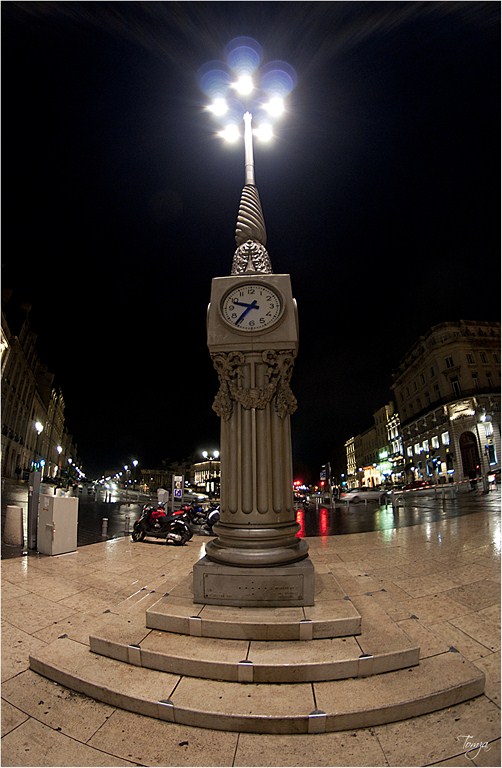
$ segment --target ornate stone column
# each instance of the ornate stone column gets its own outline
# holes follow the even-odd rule
[[[290,389],[290,381],[295,353],[293,349],[271,349],[245,353],[238,351],[214,353],[212,359],[220,380],[220,388],[213,407],[221,418],[221,519],[215,530],[218,538],[206,546],[206,554],[211,560],[233,565],[263,566],[287,564],[305,558],[309,552],[306,542],[295,537],[299,529],[293,504],[290,415],[296,408],[296,401]]]
[[[297,537],[298,529],[293,502],[290,416],[297,408],[296,400],[290,388],[290,381],[298,346],[298,324],[296,303],[292,295],[289,274],[273,274],[266,247],[266,233],[258,192],[254,184],[246,184],[242,193],[236,231],[237,246],[230,276],[213,278],[207,324],[209,350],[219,378],[219,388],[213,406],[221,421],[221,489],[220,522],[213,528],[217,537],[206,545],[206,555],[194,567],[194,602],[246,606],[285,606],[312,605],[314,601],[314,572],[308,553],[307,542]]]

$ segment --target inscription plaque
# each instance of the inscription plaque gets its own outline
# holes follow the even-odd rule
[[[257,568],[230,566],[210,561],[207,557],[203,557],[193,567],[194,603],[256,607],[288,607],[314,605],[314,569],[310,559],[286,565]]]
[[[302,575],[292,576],[276,576],[272,579],[268,574],[259,574],[251,576],[242,576],[238,573],[223,580],[219,575],[205,573],[204,578],[204,596],[224,599],[243,600],[247,601],[258,599],[286,601],[284,600],[302,600],[304,589],[304,580]]]

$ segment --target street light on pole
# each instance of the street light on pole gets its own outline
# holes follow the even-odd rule
[[[38,457],[38,450],[39,440],[40,436],[44,429],[43,424],[39,421],[34,422],[34,427],[37,433],[33,463],[33,468],[36,469],[38,462],[37,455]]]
[[[257,187],[255,182],[253,137],[269,142],[274,136],[272,123],[285,113],[285,100],[296,85],[296,73],[290,65],[282,61],[272,61],[262,65],[262,48],[254,39],[241,37],[231,41],[227,47],[227,63],[210,62],[202,67],[199,73],[200,86],[210,99],[210,103],[206,108],[223,127],[216,135],[230,142],[236,142],[242,138],[241,126],[243,121],[245,180],[239,208],[235,238],[237,245],[232,264],[231,275],[256,274],[273,274],[272,266],[266,247],[266,228]],[[255,318],[248,314],[247,321],[253,319],[253,326]],[[256,128],[252,127],[256,115]]]
[[[218,62],[211,62],[205,65],[199,73],[199,81],[202,89],[210,98],[210,103],[206,108],[223,126],[217,135],[229,142],[236,142],[242,136],[238,125],[244,120],[245,178],[245,185],[255,186],[253,146],[253,135],[263,141],[270,141],[274,135],[272,122],[283,115],[285,111],[285,100],[296,84],[296,73],[290,65],[282,61],[272,61],[261,67],[263,49],[253,38],[236,38],[227,47],[227,60],[225,64]],[[253,113],[258,116],[256,129],[253,129]]]
[[[218,496],[220,494],[216,492],[216,484],[213,478],[213,461],[217,461],[221,453],[217,450],[209,452],[206,450],[202,451],[202,455],[205,460],[209,462],[209,471],[206,482],[206,488],[211,498],[211,494]]]
[[[58,454],[58,463],[57,470],[58,482],[61,483],[61,454],[63,449],[62,446],[58,444],[56,447],[56,450]]]

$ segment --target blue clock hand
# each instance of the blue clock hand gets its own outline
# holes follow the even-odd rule
[[[259,307],[255,299],[251,304],[245,304],[238,302],[234,302],[234,304],[239,304],[242,306],[246,306],[246,308],[239,318],[237,319],[236,324],[236,325],[240,323],[251,309],[259,309]]]

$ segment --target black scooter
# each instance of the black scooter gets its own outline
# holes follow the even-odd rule
[[[213,532],[212,530],[214,525],[220,520],[220,509],[219,505],[217,506],[212,506],[208,511],[207,516],[207,520],[206,525],[211,535]]]
[[[186,522],[178,515],[167,514],[164,509],[163,505],[144,505],[141,516],[134,523],[131,537],[134,542],[142,541],[146,537],[151,537],[165,539],[168,545],[170,541],[175,545],[183,545],[192,538],[192,533]]]
[[[212,505],[209,509],[205,509],[202,505],[196,504],[191,504],[182,508],[187,516],[189,522],[190,528],[196,532],[205,535],[213,535],[212,527],[220,518],[220,507]]]

